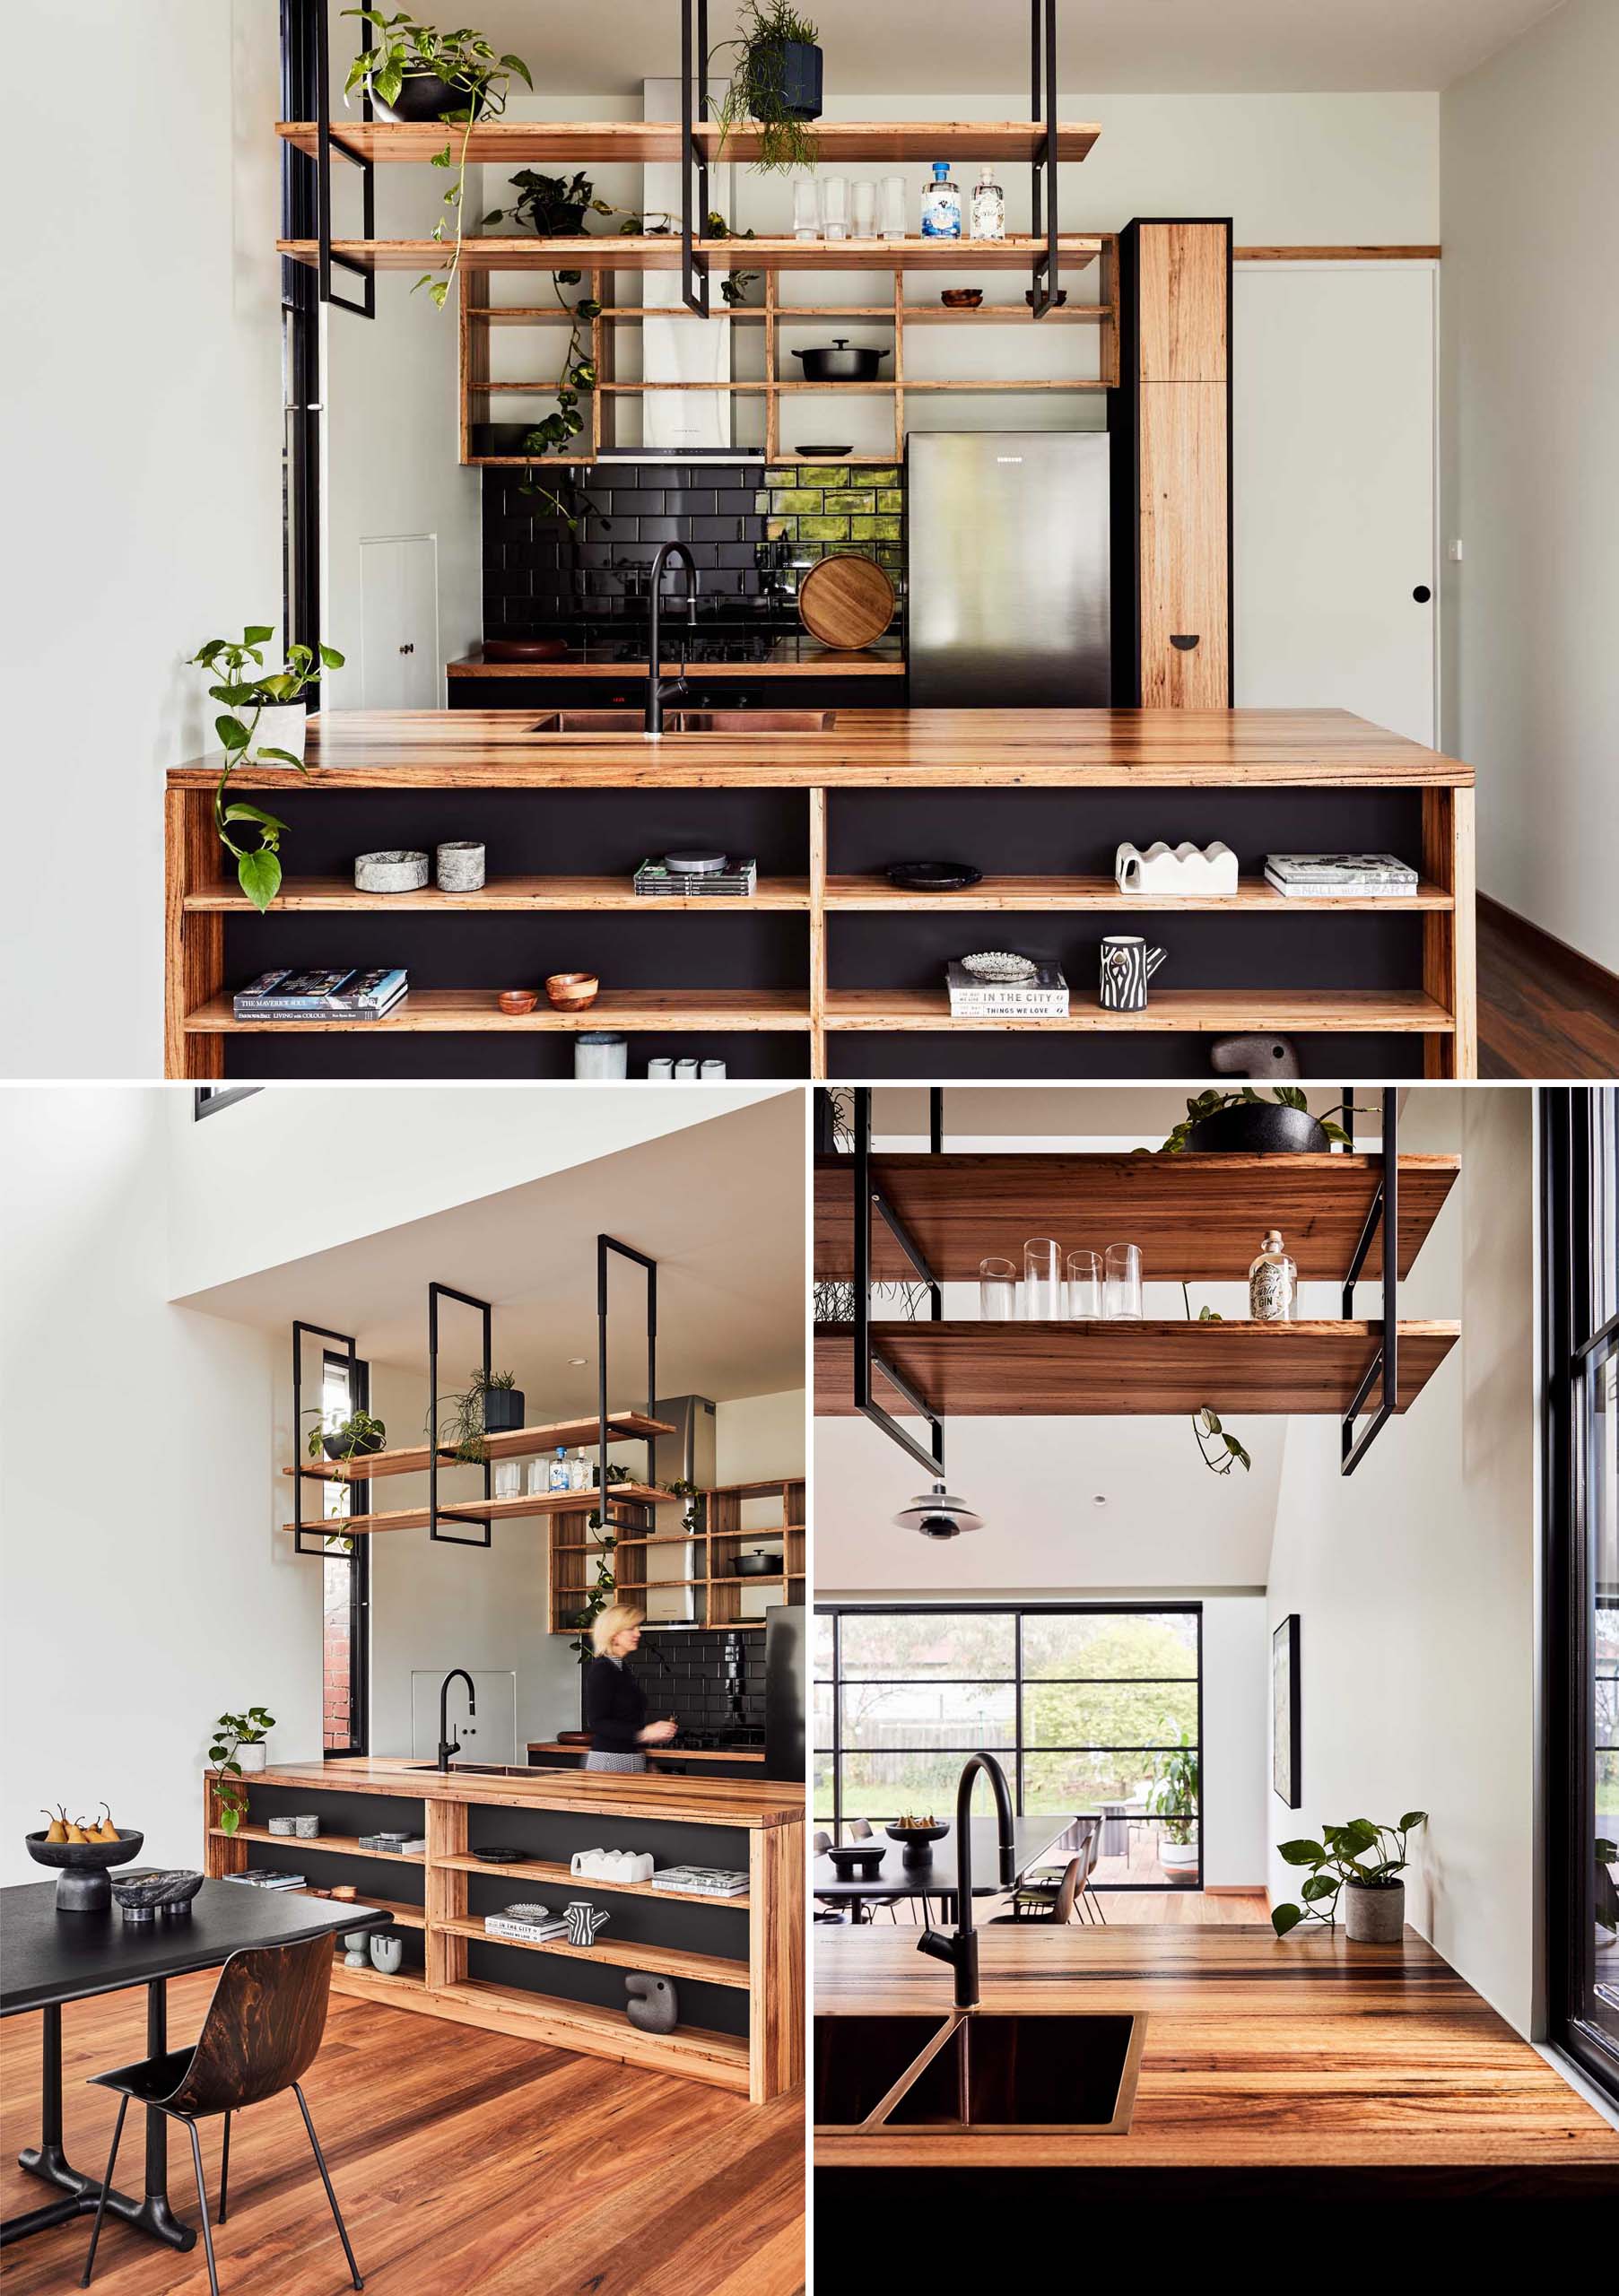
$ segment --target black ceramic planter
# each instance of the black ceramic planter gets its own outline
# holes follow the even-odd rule
[[[376,1432],[361,1437],[352,1437],[342,1431],[326,1435],[323,1439],[323,1447],[329,1459],[338,1461],[353,1457],[371,1456],[384,1448],[385,1436]]]
[[[781,44],[783,103],[787,110],[796,117],[806,120],[820,117],[823,107],[823,52],[818,45],[790,41]]]
[[[1186,1144],[1188,1152],[1203,1153],[1323,1152],[1330,1147],[1327,1136],[1319,1122],[1306,1111],[1264,1100],[1236,1104],[1195,1123],[1188,1131]]]
[[[483,1426],[485,1433],[492,1434],[518,1431],[525,1426],[525,1399],[523,1391],[513,1389],[489,1389],[483,1397]]]
[[[483,109],[483,97],[474,98],[467,89],[452,86],[433,74],[416,74],[405,76],[397,97],[390,103],[379,98],[371,85],[367,88],[376,117],[393,124],[439,120],[449,114],[472,109],[475,117]]]

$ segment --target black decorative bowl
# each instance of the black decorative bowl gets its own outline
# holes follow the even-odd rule
[[[175,1917],[189,1918],[192,1902],[203,1885],[204,1874],[194,1869],[146,1869],[109,1880],[111,1894],[123,1911],[126,1922],[151,1922],[159,1911]]]
[[[471,1854],[483,1861],[493,1864],[515,1864],[526,1862],[529,1853],[520,1848],[496,1846],[474,1846]]]
[[[43,1829],[25,1835],[25,1846],[37,1863],[60,1871],[56,1897],[57,1911],[90,1912],[108,1910],[111,1901],[107,1869],[137,1857],[144,1841],[143,1831],[119,1829],[117,1842],[49,1842]]]
[[[921,891],[964,891],[980,882],[983,872],[970,865],[946,861],[921,860],[889,865],[885,873],[891,883],[900,889]]]
[[[1331,1144],[1320,1123],[1310,1112],[1263,1100],[1236,1103],[1195,1122],[1187,1132],[1187,1148],[1193,1152],[1275,1153],[1327,1152]]]
[[[873,1840],[833,1846],[825,1853],[841,1879],[871,1878],[877,1874],[885,1853],[880,1842]]]
[[[892,1824],[884,1828],[891,1839],[903,1845],[903,1864],[910,1868],[931,1864],[933,1843],[947,1835],[950,1831],[949,1823],[936,1823],[930,1826],[901,1828]]]

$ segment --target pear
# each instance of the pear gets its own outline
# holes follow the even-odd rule
[[[82,1820],[68,1822],[66,1829],[66,1839],[71,1843],[83,1844],[91,1838]]]
[[[104,1802],[101,1805],[102,1817],[94,1829],[92,1838],[104,1842],[116,1842],[120,1839],[118,1830],[111,1820],[109,1805]]]
[[[47,1815],[49,1822],[45,1837],[47,1842],[57,1843],[65,1842],[68,1838],[65,1825],[63,1820],[48,1808],[42,1812]]]

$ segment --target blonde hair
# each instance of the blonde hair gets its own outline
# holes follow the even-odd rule
[[[636,1605],[620,1603],[609,1605],[595,1619],[590,1631],[594,1648],[597,1655],[610,1655],[612,1643],[620,1633],[640,1626],[645,1620],[645,1612]]]

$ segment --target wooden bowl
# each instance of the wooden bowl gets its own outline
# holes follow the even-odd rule
[[[500,1011],[511,1016],[520,1016],[535,1011],[539,1000],[537,991],[529,989],[509,989],[500,993],[498,1001]]]
[[[599,994],[600,985],[598,977],[587,973],[568,972],[548,976],[545,982],[545,993],[553,1007],[566,1012],[582,1012],[594,1004]]]
[[[981,288],[967,287],[942,291],[940,300],[943,306],[949,309],[977,309],[982,304],[983,291]]]

